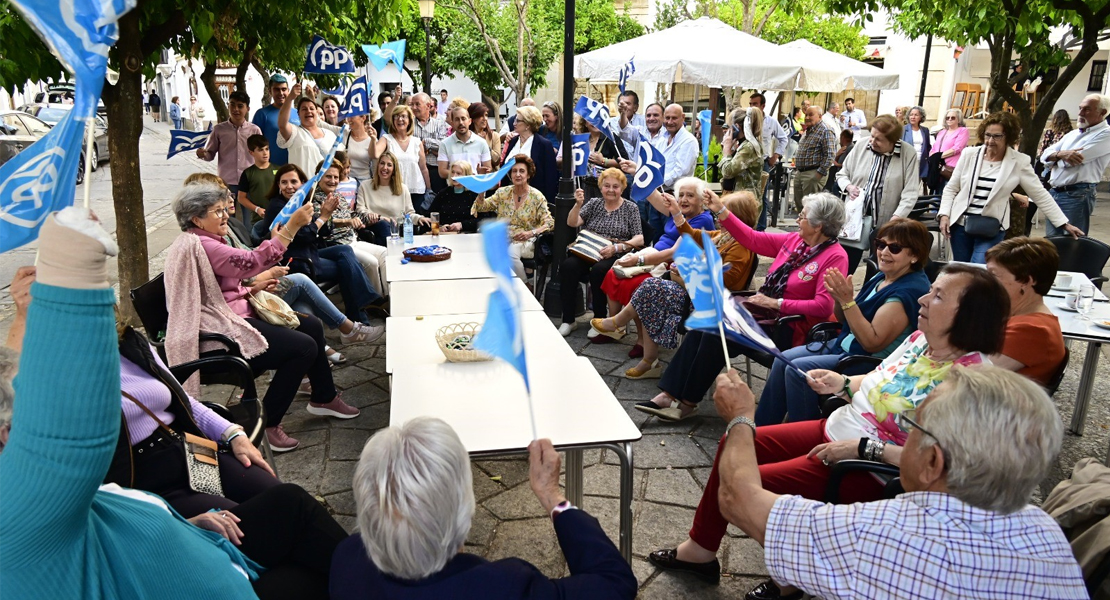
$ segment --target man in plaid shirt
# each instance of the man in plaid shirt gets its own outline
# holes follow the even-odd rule
[[[905,493],[892,500],[848,505],[829,505],[795,496],[780,496],[762,489],[754,446],[754,396],[734,370],[718,377],[714,399],[719,413],[730,422],[720,460],[722,515],[764,546],[770,576],[781,586],[793,586],[827,600],[843,598],[892,598],[1067,599],[1088,597],[1080,569],[1059,525],[1042,510],[1027,504],[1034,488],[1044,479],[1061,446],[1063,426],[1050,398],[1033,382],[1014,372],[991,366],[955,368],[910,419],[902,416],[911,431],[898,461]],[[755,589],[764,597],[791,598],[802,594],[767,582]],[[832,463],[845,457],[826,456]]]
[[[794,202],[796,209],[800,214],[802,207],[802,198],[807,195],[821,191],[825,186],[828,172],[835,158],[837,142],[836,137],[822,121],[821,110],[815,107],[810,107],[805,111],[804,133],[794,158],[796,171],[794,178]]]

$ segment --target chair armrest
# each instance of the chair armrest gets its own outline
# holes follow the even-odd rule
[[[899,467],[883,463],[853,459],[840,461],[831,466],[831,470],[825,493],[825,502],[839,504],[840,486],[845,476],[853,472],[869,472],[884,476],[888,476],[892,479],[899,477],[900,473]]]
[[[882,363],[882,359],[878,357],[870,355],[847,355],[838,360],[835,369],[837,372],[848,375],[866,374],[878,367]]]
[[[201,343],[210,341],[217,342],[225,346],[230,354],[237,356],[242,356],[240,349],[237,343],[229,337],[219,333],[209,332],[200,332],[198,336]]]
[[[806,339],[806,343],[817,342],[826,342],[834,339],[839,336],[844,325],[838,321],[828,321],[819,323],[813,326],[807,334]]]
[[[794,347],[793,339],[794,333],[793,323],[804,321],[803,315],[782,315],[776,321],[772,338],[778,349],[784,351]]]
[[[1107,282],[1109,278],[1102,276],[1097,276],[1091,279],[1092,282],[1098,289],[1102,290],[1103,284]]]
[[[196,372],[203,369],[206,373],[229,373],[237,379],[238,384],[243,390],[242,402],[253,402],[258,400],[253,371],[245,360],[237,356],[223,355],[209,356],[170,367],[170,371],[179,382],[183,382]]]

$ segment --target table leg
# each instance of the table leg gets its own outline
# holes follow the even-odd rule
[[[1072,421],[1068,432],[1077,435],[1082,435],[1088,408],[1093,381],[1100,354],[1101,344],[1089,341],[1082,369],[1074,408]]]
[[[611,444],[603,446],[613,451],[618,457],[620,461],[620,494],[619,517],[620,524],[619,541],[619,550],[622,556],[630,563],[632,558],[632,532],[633,518],[631,504],[632,500],[634,475],[632,457],[632,443],[625,442],[620,444]]]
[[[567,499],[575,506],[583,506],[583,454],[581,449],[570,449],[565,452],[566,459],[565,478],[565,488]]]

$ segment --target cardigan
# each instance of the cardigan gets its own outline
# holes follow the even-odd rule
[[[355,212],[360,214],[371,213],[403,222],[404,215],[411,214],[415,212],[412,202],[412,198],[406,185],[402,184],[400,196],[393,195],[389,185],[382,185],[375,191],[372,181],[360,186],[356,197]]]
[[[951,130],[945,129],[941,130],[937,135],[930,154],[942,153],[951,150],[956,150],[955,154],[944,159],[944,162],[950,167],[955,168],[959,158],[968,143],[969,135],[969,130],[965,127],[961,126],[956,129],[954,134]]]
[[[0,532],[0,563],[3,567],[3,594],[5,598],[99,599],[256,598],[249,581],[232,566],[237,565],[252,578],[257,578],[257,566],[220,535],[194,526],[163,504],[99,490],[118,440],[120,424],[120,366],[113,308],[117,300],[113,289],[70,289],[34,282],[19,373],[14,382],[18,395],[9,442],[0,456]],[[59,370],[59,350],[66,352],[64,371]]]
[[[1070,221],[1043,185],[1033,169],[1028,156],[1008,146],[995,183],[988,196],[987,202],[981,214],[998,219],[1004,229],[1008,227],[1008,216],[1010,205],[1010,195],[1018,186],[1022,187],[1030,199],[1053,225],[1061,228]],[[938,216],[949,216],[950,227],[964,215],[968,208],[976,183],[976,163],[982,161],[986,149],[981,146],[965,150],[961,155],[950,180],[944,189]]]
[[[463,233],[477,233],[480,220],[497,217],[495,213],[480,213],[476,216],[471,216],[471,209],[477,194],[464,188],[458,188],[448,185],[437,193],[430,208],[428,213],[439,213],[441,226],[457,223],[461,223]]]
[[[532,135],[531,159],[535,165],[535,174],[530,178],[529,183],[532,187],[540,191],[548,202],[553,202],[557,193],[559,177],[559,172],[556,162],[555,151],[551,143],[545,138],[538,135]],[[515,137],[508,142],[503,159],[504,163],[517,154],[513,150],[519,142],[520,137]],[[507,173],[503,180],[502,184],[506,186],[512,186],[512,181]]]
[[[920,184],[920,176],[917,166],[917,157],[912,144],[899,140],[896,155],[892,158],[889,164],[877,215],[873,215],[873,224],[876,230],[895,216],[907,218],[916,205]],[[854,185],[862,188],[866,183],[870,174],[875,154],[866,143],[856,144],[844,160],[843,167],[837,174],[837,182],[841,190],[846,190],[848,185]]]
[[[725,288],[731,291],[743,291],[757,265],[757,257],[734,239],[717,248],[723,265],[730,265],[729,269],[723,271],[723,283]],[[702,240],[702,233],[708,233],[714,242],[726,232],[719,230],[705,230],[693,228],[687,219],[679,228],[680,234],[690,235],[700,247]]]
[[[927,127],[919,126],[919,132],[922,137],[922,147],[920,157],[918,158],[919,166],[919,175],[920,179],[925,179],[928,175],[929,166],[928,163],[928,157],[931,153],[931,147],[932,143],[930,130]],[[913,147],[913,131],[911,125],[907,124],[903,128],[902,140],[908,143],[911,149]],[[916,149],[914,153],[916,155]]]
[[[929,280],[923,271],[911,271],[871,295],[880,283],[885,280],[885,274],[878,273],[865,283],[856,297],[857,306],[868,321],[872,321],[879,310],[888,302],[896,301],[901,303],[908,318],[907,328],[903,331],[907,335],[916,330],[920,307],[918,301],[920,297],[928,293],[930,286]],[[874,353],[868,351],[862,346],[848,327],[844,327],[841,333],[833,344],[833,348],[841,348],[844,341],[851,336],[848,354],[857,355],[874,355],[886,359],[886,351],[894,348],[886,348]]]

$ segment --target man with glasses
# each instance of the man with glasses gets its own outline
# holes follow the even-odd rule
[[[277,142],[278,130],[278,116],[287,98],[289,89],[287,77],[277,73],[269,77],[269,90],[272,101],[271,105],[261,108],[254,115],[252,122],[268,139],[271,152],[270,160],[274,165],[281,166],[288,163],[288,150],[279,146]],[[300,125],[300,119],[295,110],[290,113],[289,122],[293,125]],[[238,184],[238,178],[231,183]],[[244,169],[252,163],[248,162]],[[295,102],[295,98],[288,101]]]
[[[1091,94],[1080,103],[1076,129],[1064,135],[1062,139],[1046,149],[1040,157],[1046,169],[1050,169],[1050,192],[1071,224],[1084,231],[1089,231],[1090,219],[1096,200],[1096,187],[1110,161],[1110,128],[1106,120],[1110,104],[1110,96]],[[1046,236],[1065,235],[1063,228],[1047,223]]]
[[[783,496],[763,490],[755,453],[754,396],[734,370],[718,377],[714,398],[719,415],[730,422],[723,440],[719,467],[721,514],[764,547],[767,568],[774,581],[822,598],[956,598],[1005,599],[1088,598],[1082,573],[1059,525],[1039,508],[1029,505],[1029,497],[1054,465],[1061,446],[1064,427],[1051,400],[1041,387],[1017,373],[991,366],[955,368],[910,417],[905,412],[894,417],[898,428],[909,433],[903,448],[886,443],[884,461],[898,465],[905,493],[893,499],[853,505],[830,505],[796,496]],[[801,597],[801,591],[780,597]]]

